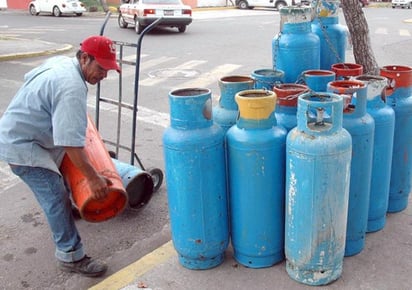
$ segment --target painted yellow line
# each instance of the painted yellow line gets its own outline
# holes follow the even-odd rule
[[[137,277],[141,276],[155,267],[161,263],[166,261],[177,254],[171,240],[163,245],[152,252],[143,257],[139,260],[133,263],[119,271],[115,273],[99,283],[88,289],[91,290],[109,290],[120,289],[125,287],[136,281],[135,281]]]
[[[404,20],[404,22],[408,23],[412,23],[412,19],[408,19]]]

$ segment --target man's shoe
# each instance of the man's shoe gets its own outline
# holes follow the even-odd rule
[[[91,258],[87,256],[76,262],[65,262],[59,261],[59,267],[62,271],[69,272],[74,272],[89,277],[98,277],[103,275],[107,270],[107,265],[103,262],[98,260],[94,260]]]

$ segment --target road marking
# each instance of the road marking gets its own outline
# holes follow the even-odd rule
[[[139,121],[164,128],[168,127],[170,123],[170,114],[157,111],[145,107],[137,106],[138,112],[136,116],[137,121]],[[115,105],[101,102],[99,107],[101,111],[105,111],[111,113],[118,113],[118,107]],[[122,109],[121,112],[122,118],[129,118],[131,121],[132,117],[131,110],[127,109]],[[94,110],[96,109],[96,102],[94,98],[88,98],[88,107]],[[133,104],[128,104],[131,105]]]
[[[241,65],[231,64],[222,64],[202,75],[196,78],[179,84],[177,88],[196,87],[206,87],[215,82],[222,76],[231,74],[232,72],[241,67]],[[138,121],[164,128],[167,128],[170,124],[170,114],[153,110],[146,107],[138,106],[138,112],[136,116],[137,120]],[[188,69],[206,63],[204,60],[194,60],[185,63],[180,66],[175,67],[177,71],[179,68],[184,69]],[[118,106],[102,102],[100,104],[100,110],[112,113],[117,113]],[[143,81],[139,81],[139,85],[144,85],[149,86],[153,86],[163,81],[162,77],[153,79],[148,78]],[[146,67],[154,66],[160,64],[164,61],[166,62],[175,58],[163,57],[165,58],[152,60],[151,65],[149,63]],[[94,97],[88,99],[88,107],[95,111],[96,105],[96,101]],[[132,118],[131,110],[127,109],[121,110],[122,118]],[[212,96],[214,103],[219,96]],[[113,80],[118,76],[112,76]]]
[[[170,116],[168,113],[164,113],[152,110],[148,108],[138,106],[138,109],[137,120],[140,121],[166,128],[169,126],[170,122]]]
[[[146,273],[153,269],[160,264],[165,262],[171,258],[177,255],[171,240],[160,247],[151,252],[140,259],[117,272],[113,274],[104,280],[97,284],[89,288],[89,290],[104,290],[121,289],[135,282],[137,290],[137,283],[140,281],[136,281],[136,277],[140,277]]]
[[[231,64],[224,64],[218,66],[212,70],[207,72],[207,73],[201,75],[197,78],[193,80],[187,81],[178,85],[180,88],[191,87],[207,87],[211,84],[217,82],[220,77],[230,74],[237,69],[241,67],[241,65]]]
[[[13,28],[12,30],[14,31],[28,33],[33,32],[37,33],[38,32],[43,33],[46,31],[52,31],[59,32],[66,31],[67,29],[67,27],[58,28],[54,27],[52,27],[46,26],[48,27],[36,26],[38,27],[28,28]]]
[[[13,91],[15,91],[18,86],[19,88],[22,84],[23,86],[23,81],[17,80],[4,79],[0,79],[0,86],[3,90],[6,88],[8,88],[12,90]],[[8,95],[7,97],[11,99],[14,96],[12,95]],[[3,100],[5,97],[6,96],[3,96]],[[6,109],[6,107],[3,108]]]
[[[400,29],[399,31],[399,35],[402,36],[411,36],[410,32],[408,30],[404,29]]]
[[[379,27],[373,32],[376,34],[384,35],[388,35],[389,33],[388,28],[383,27]],[[411,35],[411,33],[406,29],[399,29],[398,32],[399,35],[402,36],[410,37]],[[391,33],[393,33],[392,31]]]
[[[163,56],[161,57],[149,60],[144,60],[146,61],[140,63],[140,71],[149,69],[160,65],[160,64],[175,60],[177,58],[175,57],[171,57]],[[126,77],[135,76],[135,66],[129,65],[123,65],[122,68],[122,77]],[[136,61],[136,57],[135,55],[133,56],[127,56],[122,59],[129,61],[135,62]],[[116,80],[118,79],[118,75],[116,74],[111,74],[105,79],[108,80]]]
[[[194,20],[203,20],[221,18],[239,17],[246,16],[254,16],[271,15],[275,15],[280,13],[276,10],[268,8],[269,9],[255,9],[251,10],[231,9],[226,9],[221,11],[217,10],[206,11],[198,12],[194,11],[192,16]]]
[[[200,60],[191,60],[172,68],[176,71],[175,72],[176,77],[179,73],[179,70],[188,69],[190,69],[198,66],[207,62],[208,61]],[[160,83],[165,80],[162,78],[149,78],[151,77],[139,81],[139,83],[140,85],[145,86],[152,86],[156,85]]]
[[[10,60],[10,63],[25,66],[32,68],[36,67],[42,64],[46,60],[42,59],[36,59],[38,60],[30,61],[24,61],[24,62],[20,60]],[[28,60],[27,58],[26,60]]]
[[[379,27],[381,28],[377,28],[375,31],[375,34],[386,34],[384,35],[388,34],[388,32],[387,28]]]

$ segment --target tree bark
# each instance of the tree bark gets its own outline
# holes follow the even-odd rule
[[[366,74],[379,75],[379,66],[374,55],[371,45],[368,23],[367,22],[365,16],[361,7],[358,0],[341,0],[342,8],[351,39],[353,47],[353,52],[356,63],[363,66],[363,73]]]

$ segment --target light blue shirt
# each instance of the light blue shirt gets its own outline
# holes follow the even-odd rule
[[[47,168],[60,174],[59,168],[64,155],[64,146],[84,147],[87,122],[87,86],[77,58],[71,58],[63,56],[58,56],[50,59],[40,66],[27,73],[24,78],[25,82],[12,100],[7,109],[0,120],[0,159],[11,164]]]

